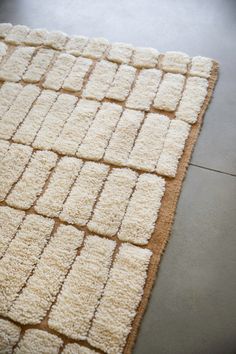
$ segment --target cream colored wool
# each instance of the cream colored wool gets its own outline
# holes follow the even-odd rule
[[[4,140],[0,140],[0,162],[2,159],[6,154],[9,148],[10,144],[8,141]]]
[[[185,171],[181,168],[187,161],[207,104],[212,93],[217,74],[217,63],[209,58],[197,57],[190,58],[186,54],[175,52],[159,53],[151,48],[142,48],[123,43],[110,43],[105,39],[80,36],[68,36],[63,33],[6,24],[0,24],[0,73],[7,76],[0,81],[0,200],[2,204],[0,208],[0,317],[14,320],[10,323],[0,319],[0,352],[20,354],[93,354],[98,353],[117,354],[130,353],[152,283],[157,259],[151,262],[146,286],[146,278],[152,249],[155,254],[160,255],[174,210],[168,195],[177,191]],[[20,335],[12,345],[5,330],[14,324],[19,324]],[[160,245],[155,245],[157,225],[165,225],[159,236]],[[170,206],[170,212],[161,209],[161,203]],[[176,181],[169,179],[175,175],[181,158]],[[166,197],[162,201],[167,180]],[[48,82],[52,89],[43,89]],[[20,43],[11,45],[7,40]],[[88,235],[89,231],[101,236]],[[198,119],[198,125],[191,126]],[[191,128],[191,134],[185,146]]]
[[[130,62],[130,59],[132,55],[133,49],[134,49],[132,45],[131,44],[116,42],[118,43],[112,43],[109,51],[107,55],[107,58],[112,61],[116,62],[120,64],[122,63],[126,64]]]
[[[111,270],[109,278],[99,305],[89,333],[88,340],[90,344],[100,349],[109,354],[121,354],[125,345],[126,339],[131,329],[131,324],[136,314],[137,308],[143,294],[143,289],[147,274],[146,274],[151,255],[151,251],[147,249],[142,249],[132,245],[127,244],[123,244],[120,248],[114,264]]]
[[[187,122],[192,124],[196,122],[199,113],[204,102],[205,98],[207,94],[208,85],[208,81],[206,79],[198,77],[188,77],[185,88],[178,109],[176,113],[176,118]]]
[[[31,29],[29,33],[24,40],[24,43],[28,45],[32,45],[37,46],[42,45],[45,41],[46,40],[49,33],[47,30],[43,29],[39,28],[41,29]]]
[[[52,149],[53,146],[65,123],[69,117],[74,108],[77,101],[77,98],[68,94],[60,94],[55,102],[46,116],[33,144],[34,148],[45,149]]]
[[[62,352],[62,354],[97,354],[99,353],[95,351],[85,347],[83,347],[75,343],[69,343],[71,344],[67,344]]]
[[[76,259],[69,274],[66,279],[57,300],[50,313],[48,322],[49,327],[73,339],[86,339],[89,328],[97,305],[99,301],[108,275],[116,242],[95,236],[90,236],[85,239],[85,243],[80,254]]]
[[[40,89],[36,86],[32,85],[26,85],[20,92],[13,103],[10,108],[2,117],[0,121],[0,138],[6,139],[10,139],[15,132],[20,123],[22,122],[30,109],[32,105],[40,93]]]
[[[112,103],[107,102],[103,103],[101,108],[98,112],[89,129],[83,141],[78,150],[77,155],[80,157],[94,160],[98,160],[102,158],[108,143],[120,117],[122,111],[122,107]]]
[[[110,86],[115,76],[116,71],[118,66],[114,63],[107,61],[103,60],[101,61],[96,63],[96,65],[93,71],[90,76],[89,80],[84,90],[83,91],[83,96],[87,98],[95,99],[99,101],[103,99],[105,97],[106,93]]]
[[[144,113],[139,111],[126,109],[123,113],[114,133],[113,134],[110,141],[105,153],[104,159],[106,162],[122,166],[127,166],[128,157],[131,150],[138,130],[144,118]]]
[[[137,179],[137,175],[135,172],[128,169],[113,169],[108,177],[103,190],[94,210],[93,214],[92,219],[88,224],[89,230],[103,235],[110,236],[114,236],[117,232],[120,225],[130,198],[133,189],[135,185]]]
[[[35,210],[39,213],[51,217],[57,217],[62,209],[63,204],[69,192],[71,187],[75,180],[78,174],[83,162],[77,158],[63,157],[59,162],[53,174],[50,179],[46,190],[36,203]]]
[[[5,41],[11,44],[20,44],[24,42],[24,40],[29,32],[30,30],[27,26],[21,25],[15,25],[17,26],[13,26],[7,34],[5,38]]]
[[[44,44],[53,48],[53,49],[62,50],[65,48],[65,45],[68,39],[67,35],[65,33],[58,31],[51,31],[53,32],[49,32],[44,42]]]
[[[125,65],[120,65],[118,70],[112,83],[106,95],[107,98],[114,99],[120,101],[124,101],[127,97],[131,89],[131,87],[134,81],[136,72],[136,69],[131,66]]]
[[[66,45],[66,49],[65,49],[68,53],[76,56],[80,56],[82,53],[85,47],[88,42],[88,38],[84,36],[73,36],[71,37],[70,37]]]
[[[156,50],[152,48],[147,48],[137,47],[139,48],[135,48],[134,53],[132,59],[132,63],[135,67],[142,68],[152,68],[156,67],[158,60],[159,55],[160,53]]]
[[[6,44],[2,42],[0,42],[0,63],[3,58],[7,53],[7,48],[8,48]]]
[[[60,215],[60,219],[70,223],[84,226],[88,221],[91,215],[97,196],[101,189],[109,170],[109,167],[105,165],[93,162],[86,162],[83,167],[64,205],[62,213]]]
[[[51,239],[45,249],[33,273],[27,283],[9,311],[8,316],[12,319],[23,324],[37,324],[44,318],[48,310],[55,299],[58,292],[64,281],[66,275],[76,256],[78,247],[82,244],[84,233],[69,225],[60,225],[55,235]]]
[[[154,171],[157,161],[160,155],[163,148],[165,138],[168,128],[170,121],[168,117],[155,113],[149,113],[146,118],[137,138],[134,146],[129,158],[128,162],[128,166],[145,171]]]
[[[61,347],[62,347],[63,343],[62,338],[61,340],[58,336],[48,333],[48,332],[36,329],[30,329],[26,330],[23,337],[15,349],[13,353],[14,354],[58,354]]]
[[[8,48],[6,44],[5,43],[0,41],[0,57],[6,55],[7,51],[7,47]]]
[[[145,69],[141,70],[137,80],[133,89],[130,95],[127,100],[126,107],[131,108],[145,110],[149,110],[149,109],[157,91],[158,86],[161,79],[162,74],[160,70],[154,69]]]
[[[97,101],[82,99],[80,99],[77,105],[72,113],[66,122],[60,134],[56,140],[53,146],[53,150],[62,154],[75,155],[78,148],[85,136],[93,120],[100,105]]]
[[[70,73],[63,83],[62,88],[63,88],[70,91],[79,91],[82,89],[84,81],[85,76],[88,72],[92,65],[92,60],[85,58],[81,57],[77,58],[75,63]]]
[[[0,71],[0,80],[12,81],[15,82],[19,81],[22,77],[28,66],[34,53],[35,49],[36,48],[30,47],[17,47],[15,50],[3,65],[1,66]]]
[[[163,149],[158,162],[156,169],[157,173],[167,176],[171,177],[175,177],[178,165],[178,162],[182,155],[187,137],[188,137],[190,129],[190,125],[180,120],[175,119],[171,120],[168,132],[167,133]]]
[[[86,57],[94,59],[98,59],[102,57],[109,44],[108,40],[104,38],[91,38],[90,40],[89,38],[87,45],[86,45],[82,55]]]
[[[12,28],[12,24],[10,23],[0,23],[0,38],[5,38],[6,36]]]
[[[12,354],[13,347],[15,346],[19,339],[21,330],[18,326],[14,324],[7,320],[1,319],[0,320],[0,353],[3,354]]]
[[[6,200],[8,205],[18,208],[23,209],[29,209],[33,204],[37,198],[41,193],[45,183],[52,169],[56,164],[57,159],[57,155],[55,153],[47,151],[37,151],[33,154],[29,163],[20,180],[16,184],[13,189],[10,193]]]
[[[34,140],[36,135],[39,130],[44,119],[46,115],[55,101],[58,95],[56,92],[49,90],[42,90],[41,94],[37,99],[29,112],[23,122],[18,129],[13,137],[13,141],[24,144],[30,145]]]
[[[12,241],[9,246],[6,253],[0,261],[0,281],[1,285],[0,292],[0,314],[6,315],[12,304],[15,299],[27,280],[35,266],[42,251],[46,243],[49,238],[54,224],[54,220],[47,219],[37,215],[28,215],[22,224],[21,227],[16,236]]]
[[[190,58],[187,54],[180,52],[171,51],[165,53],[163,59],[162,57],[161,67],[164,71],[176,73],[180,73],[185,74],[187,71],[187,66],[190,62]]]
[[[205,78],[209,78],[209,76],[210,76],[213,64],[213,61],[209,58],[198,56],[192,58],[190,72],[189,70],[189,74],[193,76],[197,76]]]
[[[24,170],[31,156],[32,152],[32,148],[22,145],[12,144],[9,149],[7,153],[1,161],[0,176],[1,183],[0,184],[0,201],[4,200],[7,194],[13,185],[18,179]]]
[[[0,258],[2,257],[7,249],[9,244],[15,235],[17,230],[23,219],[25,215],[24,211],[16,210],[15,209],[5,206],[1,206],[0,209]]]
[[[13,83],[4,82],[1,87],[0,90],[0,120],[11,106],[16,98],[17,96],[23,88],[23,86],[19,84]]]
[[[156,96],[154,102],[153,106],[158,109],[169,111],[175,111],[178,103],[179,103],[184,85],[185,81],[185,77],[183,75],[179,74],[166,73],[164,76],[159,88]]]
[[[128,241],[138,245],[143,245],[147,244],[154,230],[155,224],[161,204],[161,200],[164,193],[165,187],[165,180],[162,178],[154,175],[148,174],[142,174],[139,178],[135,189],[130,201],[119,232],[118,235],[119,239],[123,241]]]
[[[24,81],[35,83],[40,81],[47,70],[55,54],[55,51],[50,49],[40,49],[32,60],[32,61],[27,70],[23,76]]]
[[[43,87],[46,88],[57,90],[59,90],[62,86],[66,77],[68,76],[75,62],[76,58],[73,56],[69,54],[63,53],[64,54],[59,54],[59,55],[56,60],[52,67],[46,76],[45,82],[43,83]]]

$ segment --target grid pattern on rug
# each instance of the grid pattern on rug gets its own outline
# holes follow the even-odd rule
[[[162,54],[151,48],[137,48],[125,43],[110,43],[102,38],[89,38],[82,36],[69,37],[63,33],[30,28],[20,25],[0,24],[0,251],[0,348],[6,353],[43,353],[86,354],[99,353],[118,354],[123,352],[142,297],[152,254],[151,240],[168,182],[174,179],[189,135],[197,120],[207,96],[214,63],[210,58],[196,57],[192,58],[181,52],[169,52]]]

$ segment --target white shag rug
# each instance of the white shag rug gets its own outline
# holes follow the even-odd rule
[[[21,25],[14,26],[0,23],[0,292],[0,352],[22,354],[88,354],[104,352],[110,354],[130,353],[150,293],[159,259],[168,237],[181,184],[198,131],[216,79],[217,63],[208,58],[200,57],[191,58],[182,52],[169,52],[162,54],[151,48],[137,48],[125,43],[110,43],[104,38],[69,37],[63,33],[29,28]]]

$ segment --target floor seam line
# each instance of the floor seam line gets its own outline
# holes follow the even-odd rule
[[[234,177],[236,177],[236,174],[231,173],[222,171],[215,169],[207,167],[192,163],[189,164],[189,165],[203,169],[219,173],[227,175]]]

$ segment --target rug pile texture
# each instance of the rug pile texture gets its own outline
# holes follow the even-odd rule
[[[70,36],[56,31],[52,32],[6,23],[0,25],[0,352],[20,354],[84,354],[105,353],[110,354],[131,353],[140,322],[146,307],[160,259],[169,235],[181,186],[194,144],[217,77],[218,64],[211,59],[199,56],[191,58],[182,52],[167,52],[163,54],[151,48],[139,48],[123,43],[110,43],[104,38],[89,38],[82,36]]]

